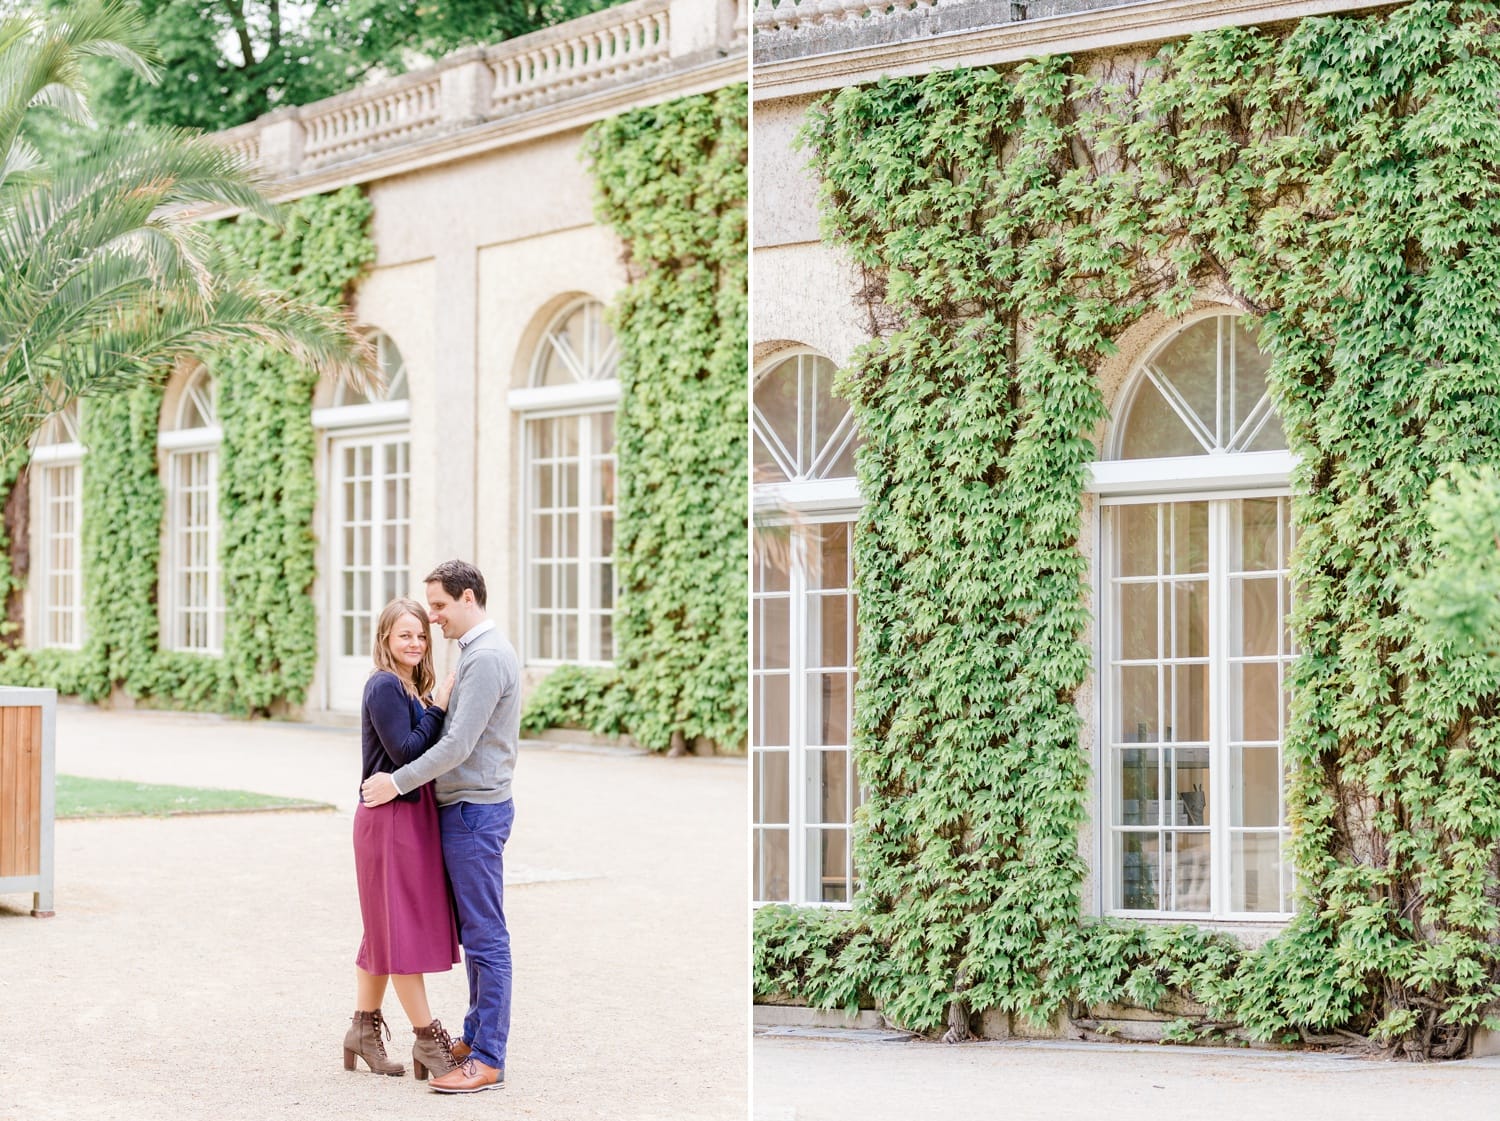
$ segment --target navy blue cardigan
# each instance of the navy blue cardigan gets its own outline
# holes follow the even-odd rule
[[[377,772],[390,773],[421,755],[440,739],[445,715],[443,708],[425,705],[409,693],[400,679],[393,672],[381,670],[372,673],[364,689],[362,705],[362,782]],[[419,796],[419,789],[396,796],[402,801],[416,801]]]

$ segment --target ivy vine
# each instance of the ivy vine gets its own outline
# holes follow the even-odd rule
[[[649,749],[682,748],[699,736],[729,750],[742,750],[747,735],[747,418],[745,364],[748,351],[746,203],[747,199],[748,101],[746,86],[739,86],[636,110],[594,125],[585,147],[596,181],[597,213],[623,240],[631,279],[611,311],[621,350],[621,404],[617,419],[618,490],[615,553],[620,595],[614,618],[618,673],[628,701],[628,730]]]
[[[1435,639],[1408,602],[1413,575],[1435,562],[1427,492],[1456,463],[1500,463],[1500,176],[1492,156],[1500,147],[1500,10],[1494,2],[1423,2],[1382,15],[1307,19],[1287,31],[1223,28],[1163,47],[1145,66],[1050,57],[1002,70],[958,70],[844,90],[811,113],[805,134],[822,180],[825,229],[868,274],[879,331],[842,378],[865,437],[857,467],[867,504],[855,545],[861,619],[856,756],[868,797],[855,831],[862,890],[848,919],[772,907],[757,915],[756,988],[830,1006],[872,1001],[899,1023],[960,1038],[992,1007],[1047,1021],[1076,1002],[1156,1002],[1169,991],[1203,1002],[1210,1016],[1256,1038],[1362,1037],[1421,1058],[1458,1055],[1500,997],[1500,687],[1484,663]],[[1299,462],[1294,481],[1297,664],[1286,750],[1299,913],[1283,932],[1256,951],[1193,928],[1086,919],[1078,840],[1090,775],[1074,701],[1090,670],[1080,504],[1093,433],[1107,416],[1096,374],[1121,332],[1150,312],[1176,316],[1208,292],[1258,321],[1274,395]]]

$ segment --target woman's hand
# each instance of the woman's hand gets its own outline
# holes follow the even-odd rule
[[[456,675],[456,671],[449,673],[446,679],[434,690],[433,703],[438,707],[446,711],[448,707],[448,702]]]

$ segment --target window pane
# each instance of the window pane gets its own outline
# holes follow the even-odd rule
[[[758,899],[770,902],[789,902],[789,855],[788,851],[789,833],[783,829],[757,829],[756,864],[755,872]]]
[[[1209,725],[1209,666],[1205,664],[1172,666],[1169,675],[1170,692],[1168,707],[1169,724],[1166,730],[1166,739],[1175,742],[1208,742],[1210,734]]]
[[[1281,850],[1281,835],[1277,832],[1236,833],[1231,840],[1231,910],[1250,912],[1276,912],[1282,910],[1280,895],[1283,877]]]
[[[1241,742],[1249,741],[1274,742],[1280,739],[1279,717],[1282,701],[1278,662],[1246,663],[1234,665],[1231,670],[1232,739]]]
[[[757,746],[788,746],[790,726],[790,680],[787,674],[755,674],[752,684],[755,724],[755,742]]]
[[[1155,575],[1159,573],[1158,546],[1158,521],[1160,509],[1155,503],[1110,507],[1109,512],[1114,518],[1118,573],[1121,577]]]
[[[847,745],[849,741],[848,703],[849,699],[849,680],[846,674],[813,673],[808,675],[806,696],[807,716],[806,732],[808,745]]]
[[[1131,400],[1120,447],[1120,459],[1133,459],[1202,455],[1206,449],[1178,414],[1149,380],[1142,380]]]
[[[846,667],[851,666],[849,600],[844,594],[810,597],[809,620],[811,627],[808,637],[809,665],[825,667]]]
[[[1261,578],[1235,578],[1230,586],[1235,625],[1232,632],[1236,640],[1232,645],[1231,656],[1276,656],[1284,623],[1279,601],[1278,577],[1273,576]]]
[[[1160,796],[1160,750],[1153,748],[1130,748],[1115,752],[1117,763],[1114,785],[1118,793],[1117,824],[1130,826],[1159,824],[1161,819],[1159,800]]]
[[[790,782],[789,771],[789,754],[784,751],[756,751],[754,800],[756,824],[787,824],[789,820]]]
[[[1180,748],[1170,751],[1172,790],[1171,816],[1170,824],[1177,826],[1204,826],[1212,824],[1210,796],[1210,760],[1208,748]]]
[[[1208,617],[1209,585],[1207,580],[1179,580],[1172,583],[1174,613],[1172,630],[1173,638],[1172,656],[1176,658],[1201,658],[1209,656],[1209,628]]]
[[[1278,524],[1281,520],[1280,502],[1275,498],[1244,500],[1236,504],[1239,508],[1239,550],[1236,567],[1242,571],[1273,570],[1280,567],[1278,555]]]
[[[1247,826],[1276,827],[1281,824],[1279,803],[1281,776],[1280,753],[1277,747],[1236,747],[1231,748],[1231,826]]]
[[[1169,386],[1178,394],[1211,434],[1217,431],[1221,327],[1229,317],[1216,316],[1196,322],[1175,336],[1154,358],[1151,364]]]
[[[1154,583],[1119,584],[1120,619],[1118,629],[1120,644],[1120,658],[1127,660],[1147,660],[1158,658],[1158,584]]]
[[[755,651],[756,665],[761,668],[785,668],[790,666],[790,600],[785,597],[767,597],[757,599],[754,607],[752,640]]]
[[[849,902],[849,885],[846,871],[848,852],[848,833],[844,830],[817,830],[813,835],[817,843],[814,853],[821,851],[820,870],[820,890],[815,899],[821,902]]]
[[[810,785],[808,793],[809,822],[845,824],[850,821],[849,786],[847,779],[848,755],[847,751],[820,751],[810,753],[809,758],[811,765],[809,769]]]
[[[1148,832],[1130,832],[1117,834],[1120,875],[1118,906],[1132,910],[1161,910],[1162,855],[1161,836],[1156,831]]]
[[[849,523],[820,525],[813,532],[816,551],[809,577],[809,587],[821,589],[842,589],[848,586]]]
[[[1210,903],[1210,838],[1208,833],[1188,833],[1178,832],[1165,835],[1173,855],[1173,881],[1170,894],[1172,911],[1208,911]]]
[[[1203,502],[1173,504],[1169,506],[1171,527],[1169,569],[1173,574],[1195,574],[1208,572],[1208,504]]]
[[[1116,743],[1145,743],[1156,742],[1160,739],[1159,728],[1158,669],[1153,666],[1131,666],[1118,668],[1120,716],[1116,729]]]

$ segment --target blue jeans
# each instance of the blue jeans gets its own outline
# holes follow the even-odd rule
[[[512,967],[509,937],[503,912],[503,853],[514,819],[513,799],[497,804],[458,802],[439,809],[443,855],[452,888],[469,985],[470,1006],[464,1021],[463,1036],[480,1062],[504,1070],[511,1012]]]

